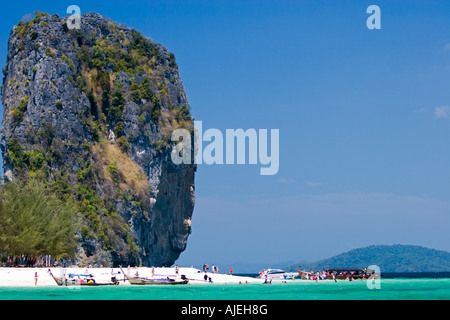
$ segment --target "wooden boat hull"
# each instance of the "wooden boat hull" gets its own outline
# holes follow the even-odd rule
[[[105,283],[89,282],[82,282],[70,281],[66,281],[62,283],[61,286],[97,286],[114,285],[118,285],[118,283]]]
[[[58,277],[54,276],[50,271],[50,274],[57,284],[59,286],[93,286],[114,285],[118,285],[119,283],[115,278],[114,276],[111,281],[112,282],[96,282],[95,280],[91,279],[90,279],[86,281],[78,281],[75,279],[65,279]]]
[[[297,271],[300,277],[304,280],[311,279],[314,274],[309,272],[304,271],[300,271],[298,268]]]
[[[171,285],[188,284],[189,280],[181,280],[167,279],[169,280],[163,279],[153,279],[145,278],[133,277],[129,277],[127,276],[128,281],[133,285]]]

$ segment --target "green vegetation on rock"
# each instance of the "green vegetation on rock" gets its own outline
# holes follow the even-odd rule
[[[69,30],[66,19],[44,13],[36,13],[35,18],[27,22],[19,22],[10,36],[2,92],[2,102],[5,109],[2,125],[2,149],[5,172],[22,186],[39,179],[47,191],[62,201],[73,201],[80,218],[77,238],[79,247],[72,262],[108,265],[147,264],[170,265],[184,249],[190,229],[183,224],[191,216],[193,208],[192,193],[194,166],[171,168],[167,163],[171,145],[170,136],[173,129],[179,127],[192,129],[193,125],[188,102],[182,85],[174,55],[165,48],[135,30],[116,23],[96,13],[83,14],[81,29]],[[167,192],[158,192],[159,182],[172,185]],[[156,202],[163,204],[164,208],[153,207],[158,196],[164,199]],[[165,214],[163,219],[154,219]]]
[[[0,190],[0,259],[9,256],[24,255],[30,257],[49,254],[57,258],[70,258],[74,256],[78,240],[75,236],[79,223],[78,211],[74,202],[68,199],[61,200],[44,184],[35,179],[24,185],[10,182],[4,185]]]

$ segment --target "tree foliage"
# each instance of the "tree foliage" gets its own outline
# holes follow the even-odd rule
[[[77,245],[77,240],[75,234],[79,227],[78,217],[76,207],[72,201],[62,201],[41,183],[41,182],[31,181],[26,185],[11,182],[4,185],[0,190],[0,254],[14,256],[14,255],[37,256],[49,254],[58,258],[70,258],[74,256]]]

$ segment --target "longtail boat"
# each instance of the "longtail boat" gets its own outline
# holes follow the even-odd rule
[[[366,269],[350,268],[328,268],[321,272],[319,272],[319,276],[312,271],[310,272],[302,271],[298,269],[296,270],[302,279],[309,280],[315,279],[317,276],[319,279],[336,280],[355,280],[359,279],[363,280],[367,279],[371,276],[373,276],[371,272]],[[322,278],[319,277],[322,276]]]
[[[60,286],[90,286],[113,285],[118,285],[119,283],[115,276],[112,276],[110,281],[97,281],[93,274],[85,274],[69,273],[66,278],[65,274],[60,277],[56,277],[51,271],[48,271],[59,287]]]
[[[169,277],[163,278],[151,278],[147,277],[133,276],[128,274],[123,271],[122,267],[120,267],[121,271],[132,285],[169,285],[188,284],[189,280],[184,276],[186,275],[181,275],[181,279],[174,279]]]

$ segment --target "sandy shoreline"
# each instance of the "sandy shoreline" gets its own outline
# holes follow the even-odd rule
[[[61,272],[65,272],[60,268],[0,268],[0,287],[18,287],[41,286],[58,286],[48,271],[50,269],[55,276],[60,276]],[[205,273],[197,269],[180,267],[179,270],[179,275],[185,275],[190,280],[189,284],[202,284],[209,283],[209,278],[211,278],[212,283],[221,284],[256,283],[262,283],[261,279],[223,274],[206,273],[208,281],[204,280]],[[71,273],[88,273],[92,274],[97,278],[107,278],[113,275],[119,280],[119,285],[130,285],[128,281],[124,281],[124,275],[119,268],[64,268],[66,274]],[[133,275],[138,272],[140,276],[151,276],[151,268],[145,267],[125,269],[124,267],[124,271]],[[162,276],[175,276],[175,268],[170,268],[155,268],[155,275]],[[38,276],[37,284],[35,284],[35,272]]]

